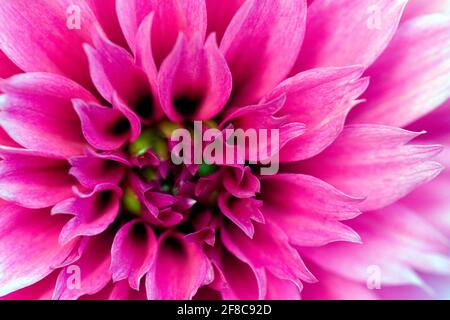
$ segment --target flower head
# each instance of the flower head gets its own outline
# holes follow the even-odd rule
[[[0,295],[7,299],[194,299],[263,299],[408,297],[397,286],[414,286],[418,296],[434,293],[443,298],[449,288],[437,286],[450,274],[448,201],[443,194],[449,173],[440,174],[450,146],[448,124],[450,88],[450,15],[444,13],[443,1],[431,1],[419,6],[418,1],[364,0],[286,0],[104,0],[4,0],[0,11]],[[243,133],[237,147],[232,141]]]

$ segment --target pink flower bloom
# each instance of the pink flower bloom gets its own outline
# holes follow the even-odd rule
[[[291,299],[450,298],[450,203],[448,195],[450,155],[450,26],[449,1],[333,0],[2,0],[0,14],[0,296],[6,299]],[[169,155],[174,147],[169,137],[176,128],[190,128],[195,120],[220,129],[279,129],[279,147],[269,142],[270,152],[279,154],[280,170],[276,175],[262,175],[258,164],[174,165]]]

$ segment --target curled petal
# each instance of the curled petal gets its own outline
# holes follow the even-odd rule
[[[149,299],[164,300],[178,300],[191,299],[200,287],[209,283],[212,281],[213,272],[211,264],[199,246],[194,243],[186,242],[181,234],[173,233],[166,233],[159,238],[158,249],[155,261],[146,278],[147,295]]]
[[[142,223],[138,220],[135,220],[123,225],[116,235],[112,247],[112,253],[111,270],[114,283],[120,280],[127,279],[131,289],[139,290],[141,278],[148,272],[155,259],[157,245],[157,241],[154,232],[149,226]]]
[[[81,194],[77,197],[71,198],[59,203],[52,208],[52,214],[71,214],[75,216],[65,225],[61,232],[60,241],[66,243],[79,236],[91,236],[99,234],[106,230],[113,222],[119,212],[120,206],[120,199],[122,192],[120,188],[115,185],[107,184],[98,185],[90,194]]]

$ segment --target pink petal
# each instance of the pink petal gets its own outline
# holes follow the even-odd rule
[[[322,246],[331,242],[340,241],[361,242],[358,234],[349,227],[338,221],[355,218],[360,213],[356,206],[362,200],[350,197],[324,182],[314,177],[298,174],[279,174],[274,176],[263,177],[262,184],[262,193],[264,197],[264,205],[261,209],[265,217],[271,222],[279,226],[288,236],[290,243],[299,246]],[[291,199],[287,203],[286,199]]]
[[[128,46],[121,29],[119,23],[116,11],[116,0],[86,0],[94,12],[102,28],[111,40],[115,43],[124,47]]]
[[[233,78],[233,84],[232,105],[243,105],[257,102],[260,98],[287,76],[293,65],[301,47],[305,28],[306,14],[306,1],[302,0],[291,1],[249,0],[242,5],[230,23],[223,37],[220,47],[230,67]]]
[[[0,49],[0,78],[7,78],[16,74],[22,72],[4,53]]]
[[[107,184],[99,184],[90,194],[81,194],[76,197],[68,199],[56,205],[52,208],[52,214],[71,214],[75,216],[65,225],[61,232],[60,239],[61,243],[66,243],[79,236],[91,236],[99,234],[106,230],[112,224],[119,213],[120,205],[120,199],[122,195],[121,189],[115,185]]]
[[[0,300],[24,300],[29,301],[34,300],[32,301],[39,300],[51,300],[55,285],[58,272],[54,271],[43,279],[36,283],[32,285],[19,290],[13,292],[7,295],[0,298]]]
[[[306,124],[306,130],[304,134],[289,142],[281,152],[280,156],[281,162],[301,160],[311,157],[321,152],[335,140],[342,130],[347,114],[355,104],[355,99],[367,88],[368,79],[359,79],[363,71],[362,67],[331,68],[325,68],[306,71],[284,81],[271,92],[264,100],[270,100],[282,94],[286,94],[286,102],[276,115],[289,117],[289,120]]]
[[[430,0],[426,1],[420,0],[409,0],[404,13],[402,17],[402,21],[406,21],[413,18],[420,16],[437,13],[450,13],[450,0]]]
[[[386,206],[396,201],[410,192],[420,185],[433,179],[442,171],[442,166],[438,163],[429,160],[443,149],[435,145],[413,145],[407,143],[420,134],[396,128],[377,125],[354,125],[345,127],[344,131],[335,142],[321,154],[309,160],[293,165],[293,167],[301,166],[301,172],[313,175],[329,183],[348,194],[366,199],[357,206],[362,210],[372,210]]]
[[[411,20],[401,25],[390,45],[373,66],[367,71],[367,75],[371,77],[371,85],[363,96],[368,102],[354,110],[352,121],[359,123],[375,123],[403,127],[420,118],[439,106],[450,97],[450,17],[443,15],[431,15]]]
[[[202,285],[209,284],[212,280],[212,266],[198,245],[193,243],[186,242],[181,234],[173,233],[166,233],[160,237],[157,255],[154,263],[146,278],[147,295],[150,300],[180,300],[191,299]]]
[[[0,163],[0,197],[6,200],[28,208],[42,208],[51,206],[59,202],[72,196],[72,186],[75,182],[73,178],[68,174],[69,166],[65,160],[53,158],[49,155],[23,149],[0,147],[0,156],[3,160]]]
[[[235,198],[225,193],[219,195],[218,201],[218,205],[222,213],[240,228],[248,237],[253,238],[254,232],[254,227],[252,221],[264,222],[264,217],[260,210],[261,205],[262,207],[262,202],[251,198],[245,198],[243,199]]]
[[[96,185],[105,183],[112,184],[117,184],[121,181],[125,174],[127,166],[129,166],[129,162],[121,153],[115,152],[110,152],[98,153],[93,151],[89,151],[86,155],[71,158],[70,163],[72,167],[69,172],[72,175],[85,187],[93,189]]]
[[[0,49],[18,66],[26,72],[49,72],[64,75],[84,85],[88,88],[92,87],[89,77],[87,60],[82,48],[83,43],[90,42],[91,28],[96,22],[95,16],[91,9],[84,0],[57,0],[50,2],[43,0],[30,1],[24,0],[4,0],[0,9],[0,17],[2,34],[0,36]],[[79,8],[80,28],[70,29],[67,25],[70,16],[65,13],[73,4]],[[75,13],[71,11],[71,15]]]
[[[172,49],[176,41],[179,32],[184,33],[188,39],[193,39],[197,33],[203,41],[206,33],[206,8],[204,0],[127,0],[118,0],[116,4],[120,22],[122,29],[131,48],[134,49],[136,44],[136,36],[138,28],[144,18],[152,11],[154,11],[154,27],[152,31],[152,41],[153,53],[157,67],[160,66],[162,62]]]
[[[292,281],[301,287],[301,280],[314,283],[315,279],[306,267],[297,251],[289,244],[289,240],[285,233],[275,225],[265,224],[265,225],[254,223],[255,233],[253,239],[249,238],[240,230],[231,223],[226,222],[221,230],[221,234],[224,245],[231,252],[239,259],[249,264],[253,269],[258,270],[266,269],[278,277]]]
[[[147,300],[146,292],[144,287],[141,284],[141,287],[139,291],[132,289],[127,281],[120,281],[116,283],[114,283],[114,284],[111,292],[108,298],[110,300]]]
[[[157,242],[153,229],[137,220],[134,220],[124,225],[117,233],[114,240],[111,253],[112,254],[111,269],[113,281],[116,282],[120,280],[127,279],[130,287],[136,290],[139,290],[141,278],[148,272],[155,258],[157,247]]]
[[[184,36],[180,35],[174,49],[163,63],[160,70],[159,77],[159,94],[162,106],[167,116],[173,121],[182,121],[183,119],[198,120],[205,120],[210,119],[217,115],[225,105],[231,93],[232,81],[231,74],[223,57],[218,49],[214,36],[209,37],[204,47],[200,38],[196,37],[190,45]]]
[[[224,173],[223,178],[223,184],[225,188],[229,193],[238,198],[249,198],[254,196],[260,192],[260,181],[256,176],[252,174],[250,167],[246,166],[240,167],[228,167]]]
[[[127,142],[127,141],[136,139],[140,132],[140,125],[133,117],[131,120],[125,116],[120,110],[85,102],[81,100],[74,100],[73,102],[75,110],[78,114],[81,121],[82,129],[84,135],[87,141],[94,147],[103,150],[113,150],[118,148]]]
[[[111,256],[110,252],[112,240],[112,234],[108,233],[103,234],[90,239],[81,259],[75,264],[62,269],[58,277],[53,298],[59,300],[75,300],[84,295],[92,295],[98,293],[108,284],[111,279],[111,273],[109,269],[111,260]],[[78,278],[79,282],[73,280]]]
[[[58,242],[59,231],[67,219],[63,217],[52,217],[47,209],[32,210],[12,205],[8,205],[0,209],[0,297],[7,294],[31,285],[43,279],[50,274],[55,266],[63,262],[70,253],[74,243],[62,246]]]
[[[265,299],[270,300],[300,300],[301,298],[300,293],[303,287],[299,287],[291,281],[279,278],[275,276],[270,272],[267,272],[267,294]]]
[[[114,104],[114,93],[129,106],[137,115],[145,121],[149,121],[160,117],[160,112],[154,102],[156,93],[156,88],[151,88],[148,80],[143,70],[136,66],[131,55],[124,49],[112,43],[100,34],[94,38],[94,47],[87,45],[85,47],[86,53],[89,59],[91,76],[96,87],[105,99]]]
[[[307,30],[303,47],[296,64],[293,73],[312,68],[319,67],[358,65],[370,66],[388,45],[398,26],[403,11],[407,1],[403,0],[396,1],[388,0],[362,0],[358,1],[348,0],[337,1],[331,0],[315,0],[308,9]]]
[[[16,141],[27,148],[42,151],[53,153],[57,155],[67,156],[80,155],[87,144],[81,132],[80,122],[73,108],[71,100],[77,98],[92,102],[97,101],[89,92],[73,81],[62,76],[46,73],[28,73],[17,75],[1,82],[1,89],[5,94],[0,96],[0,123],[7,133]]]
[[[207,34],[215,32],[219,43],[223,36],[223,35],[232,19],[238,10],[243,4],[246,0],[229,0],[225,1],[215,0],[206,0],[208,26],[207,30]]]

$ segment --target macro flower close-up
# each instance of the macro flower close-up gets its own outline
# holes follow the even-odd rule
[[[0,0],[0,300],[295,300],[450,299],[450,73],[450,0]]]

